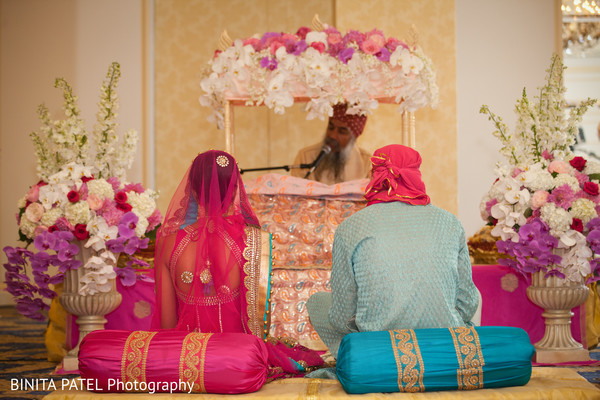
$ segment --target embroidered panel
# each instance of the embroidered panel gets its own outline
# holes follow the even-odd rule
[[[128,337],[124,346],[121,364],[121,379],[123,383],[132,382],[146,382],[146,367],[148,352],[148,348],[152,339],[157,332],[137,331],[133,331]]]
[[[423,383],[424,367],[420,349],[414,330],[409,329],[391,330],[390,332],[391,342],[397,367],[398,375],[398,387],[400,392],[421,392],[425,390]]]
[[[483,358],[481,346],[478,334],[474,327],[458,327],[454,328],[449,328],[455,347],[459,368],[457,371],[458,390],[470,390],[483,388],[483,367],[485,363]]]
[[[179,379],[189,384],[193,384],[193,392],[206,393],[204,378],[205,357],[207,345],[212,333],[203,333],[193,332],[186,335],[183,341],[179,366]]]

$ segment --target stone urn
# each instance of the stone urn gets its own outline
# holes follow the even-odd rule
[[[63,283],[63,290],[59,297],[60,302],[67,312],[77,316],[76,322],[79,328],[79,339],[77,345],[67,353],[62,362],[63,369],[66,371],[74,371],[78,370],[78,357],[79,345],[84,337],[91,331],[104,329],[104,326],[107,321],[104,316],[113,311],[120,305],[122,298],[121,294],[117,291],[115,278],[110,280],[111,288],[110,292],[102,292],[91,295],[83,295],[79,293],[79,289],[84,285],[79,281],[88,271],[84,266],[89,258],[95,255],[95,251],[84,247],[82,243],[79,243],[80,251],[76,258],[83,262],[78,269],[65,272]]]
[[[535,304],[545,309],[542,315],[545,320],[545,333],[542,339],[534,345],[536,352],[533,360],[538,363],[556,363],[586,361],[590,360],[588,349],[573,338],[571,332],[571,321],[573,314],[571,309],[581,304],[588,298],[589,288],[584,284],[583,279],[579,282],[573,282],[554,276],[545,278],[545,272],[541,271],[531,274],[531,284],[527,289],[527,296]]]

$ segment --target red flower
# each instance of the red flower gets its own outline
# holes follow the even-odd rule
[[[587,161],[582,157],[578,156],[570,160],[570,165],[577,170],[581,172],[585,167]]]
[[[117,203],[116,206],[116,208],[122,211],[127,212],[131,211],[132,210],[132,206],[130,204],[126,203]]]
[[[53,233],[51,232],[57,231],[59,230],[57,226],[58,225],[52,225],[48,227],[48,232]]]
[[[91,177],[83,176],[81,179],[83,183],[85,183],[89,181],[94,179],[94,178],[93,174]]]
[[[585,182],[583,188],[584,191],[589,194],[593,196],[597,196],[599,193],[599,189],[598,184],[597,184],[593,182]]]
[[[73,190],[71,190],[67,195],[68,200],[72,203],[75,203],[79,201],[80,200],[80,196],[78,192]]]
[[[117,203],[119,204],[126,203],[128,198],[127,194],[123,191],[121,191],[116,193],[114,198],[116,202]]]
[[[572,224],[571,225],[571,229],[575,230],[581,233],[582,231],[583,233],[583,224],[581,220],[577,218],[573,218]]]
[[[297,30],[296,34],[300,39],[304,40],[306,38],[307,32],[308,34],[311,30],[310,28],[306,27],[303,26]]]
[[[320,52],[318,53],[323,53],[323,52],[325,49],[325,44],[321,42],[312,42],[310,45],[310,46],[318,51]]]
[[[89,238],[90,237],[89,233],[85,224],[76,224],[76,225],[73,232],[74,236],[79,240],[84,240]]]

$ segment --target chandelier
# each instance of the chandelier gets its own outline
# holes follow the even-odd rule
[[[583,57],[594,55],[600,55],[600,0],[562,0],[562,30],[563,48],[566,55],[578,56]]]

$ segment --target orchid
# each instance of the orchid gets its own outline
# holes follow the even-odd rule
[[[8,292],[14,296],[18,311],[31,318],[43,319],[43,311],[48,308],[48,301],[56,296],[53,286],[62,282],[67,271],[84,268],[79,294],[84,296],[111,290],[111,280],[117,277],[119,253],[134,254],[141,249],[147,248],[150,238],[154,236],[162,218],[156,204],[158,193],[137,183],[130,183],[125,180],[125,171],[132,163],[137,144],[137,134],[130,130],[121,135],[117,134],[118,99],[116,89],[120,74],[119,64],[113,62],[102,85],[97,119],[91,135],[87,133],[71,88],[64,79],[57,79],[55,86],[63,90],[65,120],[52,121],[48,111],[43,105],[37,110],[43,127],[31,135],[38,160],[38,174],[40,179],[18,202],[19,212],[17,216],[19,238],[26,247],[4,247],[8,262],[4,264]],[[129,285],[135,283],[137,276],[134,271],[132,282],[131,264],[125,272],[118,275]],[[131,261],[138,265],[144,265],[143,261],[131,256]],[[83,258],[79,253],[82,249],[92,257]],[[251,62],[248,57],[242,56],[239,62]],[[239,48],[240,54],[249,54],[248,49]],[[33,243],[33,249],[27,249]]]
[[[495,172],[498,178],[482,200],[480,207],[482,218],[493,226],[492,235],[499,238],[496,244],[499,252],[509,256],[498,261],[502,264],[509,266],[524,274],[542,271],[548,276],[556,276],[574,282],[586,281],[591,282],[600,279],[600,208],[599,181],[600,163],[573,156],[568,146],[574,142],[576,128],[584,111],[596,101],[589,99],[576,108],[568,119],[563,112],[565,102],[563,96],[562,75],[563,67],[558,57],[554,55],[548,72],[546,85],[541,88],[536,102],[531,102],[524,91],[515,108],[519,118],[515,134],[510,134],[502,119],[489,111],[486,105],[480,111],[486,113],[497,128],[494,134],[502,143],[501,153],[506,157],[506,162],[498,165]]]
[[[375,29],[366,33],[351,30],[344,35],[332,27],[327,26],[321,32],[302,27],[295,34],[272,32],[233,41],[232,45],[222,51],[217,51],[204,72],[200,84],[204,93],[200,98],[200,103],[213,109],[208,121],[216,122],[220,129],[224,126],[224,102],[231,97],[246,97],[248,105],[265,105],[280,114],[293,104],[293,97],[305,97],[309,99],[306,107],[308,119],[318,118],[323,119],[330,115],[331,106],[345,100],[360,114],[370,114],[378,105],[378,98],[393,98],[399,105],[399,112],[412,111],[430,104],[433,108],[437,105],[439,96],[435,73],[430,60],[418,46],[410,46]]]

